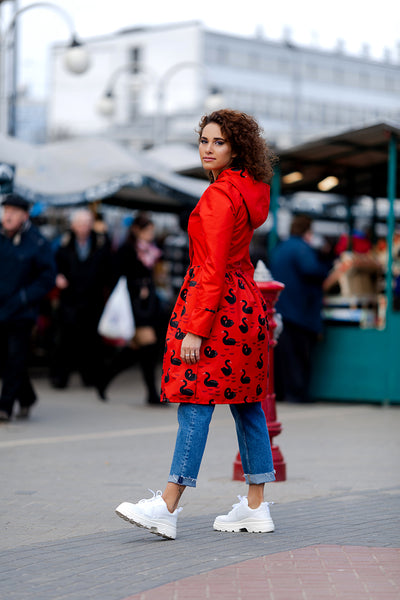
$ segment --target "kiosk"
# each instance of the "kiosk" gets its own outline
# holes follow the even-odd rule
[[[316,192],[321,190],[321,182],[329,181],[334,184],[332,191],[344,198],[343,203],[347,208],[350,241],[354,219],[354,208],[363,196],[373,200],[373,226],[378,219],[377,202],[385,205],[384,226],[386,235],[381,240],[383,258],[379,286],[365,287],[366,276],[371,267],[358,264],[350,244],[347,258],[355,260],[351,268],[353,279],[342,280],[342,290],[335,296],[327,293],[324,302],[324,316],[325,326],[322,340],[318,343],[313,365],[313,376],[311,384],[311,397],[319,400],[388,403],[400,403],[400,321],[399,300],[394,291],[399,272],[400,248],[395,242],[396,216],[399,221],[399,162],[400,128],[390,123],[379,124],[304,144],[280,153],[280,177],[273,187],[272,214],[276,213],[279,195],[289,196],[297,191]]]

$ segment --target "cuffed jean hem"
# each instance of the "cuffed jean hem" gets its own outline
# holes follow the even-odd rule
[[[196,487],[197,480],[189,477],[180,476],[171,474],[168,478],[168,482],[169,482],[189,487]]]
[[[275,481],[275,473],[273,472],[267,472],[269,473],[251,474],[244,474],[245,480],[248,485],[253,484],[257,485],[260,484]]]

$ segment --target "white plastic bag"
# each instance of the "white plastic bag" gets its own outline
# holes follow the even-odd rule
[[[134,337],[136,329],[135,322],[128,290],[126,277],[121,276],[117,284],[106,303],[98,325],[98,333],[105,338],[113,340],[124,340],[129,341]]]

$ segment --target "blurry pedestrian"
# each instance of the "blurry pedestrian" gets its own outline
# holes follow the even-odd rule
[[[292,220],[289,238],[277,246],[273,253],[270,267],[274,279],[285,284],[285,288],[281,293],[276,305],[276,311],[282,315],[283,329],[274,353],[275,375],[275,389],[277,400],[285,400],[289,402],[309,402],[309,388],[311,372],[312,352],[319,335],[322,331],[322,315],[323,283],[331,266],[330,260],[324,260],[312,246],[312,219],[305,215],[296,215]]]
[[[157,344],[157,333],[160,316],[160,303],[155,285],[153,273],[155,267],[161,256],[161,251],[154,242],[155,227],[153,222],[146,214],[140,213],[134,220],[130,228],[127,238],[116,253],[114,276],[118,279],[121,275],[126,277],[136,326],[136,333],[134,339],[127,345],[117,350],[108,367],[104,368],[98,386],[98,391],[101,399],[106,400],[106,391],[112,380],[121,372],[139,363],[142,373],[147,392],[146,403],[160,406],[160,391],[156,389],[155,374],[158,359]]]
[[[57,273],[56,283],[59,293],[59,302],[56,312],[57,330],[54,355],[51,371],[51,382],[55,388],[66,388],[73,370],[79,371],[84,386],[93,386],[97,384],[98,374],[101,370],[103,360],[101,339],[97,332],[97,327],[105,302],[106,295],[109,290],[111,273],[111,254],[110,245],[106,234],[93,232],[93,213],[87,209],[78,209],[71,215],[70,230],[63,235],[56,253]]]
[[[188,219],[192,210],[185,208],[179,213],[179,220],[180,230],[171,232],[164,240],[163,249],[163,256],[164,260],[167,264],[169,285],[171,291],[173,303],[173,307],[182,285],[189,263],[189,241],[187,232],[188,224]]]
[[[36,395],[28,374],[31,335],[33,327],[38,316],[40,300],[54,287],[56,271],[51,246],[29,219],[29,202],[15,193],[6,195],[2,202],[2,209],[0,239],[0,363],[3,382],[0,399],[0,422],[7,422],[12,417],[15,400],[19,402],[20,408],[17,417],[28,418],[31,406],[36,402]]]
[[[266,306],[253,278],[254,268],[249,257],[249,246],[254,230],[266,220],[269,203],[269,181],[272,175],[271,156],[258,125],[251,116],[232,110],[220,110],[202,118],[199,131],[199,151],[203,167],[209,174],[211,183],[189,217],[190,265],[171,317],[167,333],[162,378],[162,400],[179,404],[178,413],[179,427],[170,474],[164,492],[158,491],[153,498],[135,504],[124,502],[115,510],[120,517],[166,538],[175,539],[179,499],[187,486],[195,487],[215,404],[228,404],[235,421],[244,473],[249,486],[248,497],[242,497],[229,513],[215,518],[214,529],[224,531],[269,532],[275,530],[267,503],[263,502],[264,484],[275,479],[266,420],[260,401],[265,398],[267,385],[268,340]]]

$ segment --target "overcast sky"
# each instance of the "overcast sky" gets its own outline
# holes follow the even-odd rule
[[[149,0],[52,0],[53,4],[63,7],[73,18],[78,35],[83,38],[109,33],[128,27],[198,20],[211,29],[239,35],[251,36],[261,27],[266,37],[275,40],[281,39],[285,28],[289,28],[293,42],[303,45],[319,46],[324,49],[334,49],[338,39],[342,39],[349,54],[360,54],[363,44],[369,44],[372,58],[382,59],[386,47],[392,52],[393,59],[400,65],[400,10],[398,0],[380,0],[376,3],[358,0],[338,0],[331,2],[320,0],[281,0],[270,2],[266,0],[248,0],[236,2],[231,0],[216,0],[205,2],[189,0],[164,0],[160,3]],[[51,42],[68,40],[68,30],[63,20],[53,10],[36,7],[22,14],[18,21],[20,29],[21,48],[19,64],[21,70],[20,81],[27,84],[35,95],[43,95],[46,81],[49,77],[47,58]],[[1,12],[3,32],[9,22],[11,2],[6,2]],[[30,0],[19,0],[20,8],[32,4]]]

